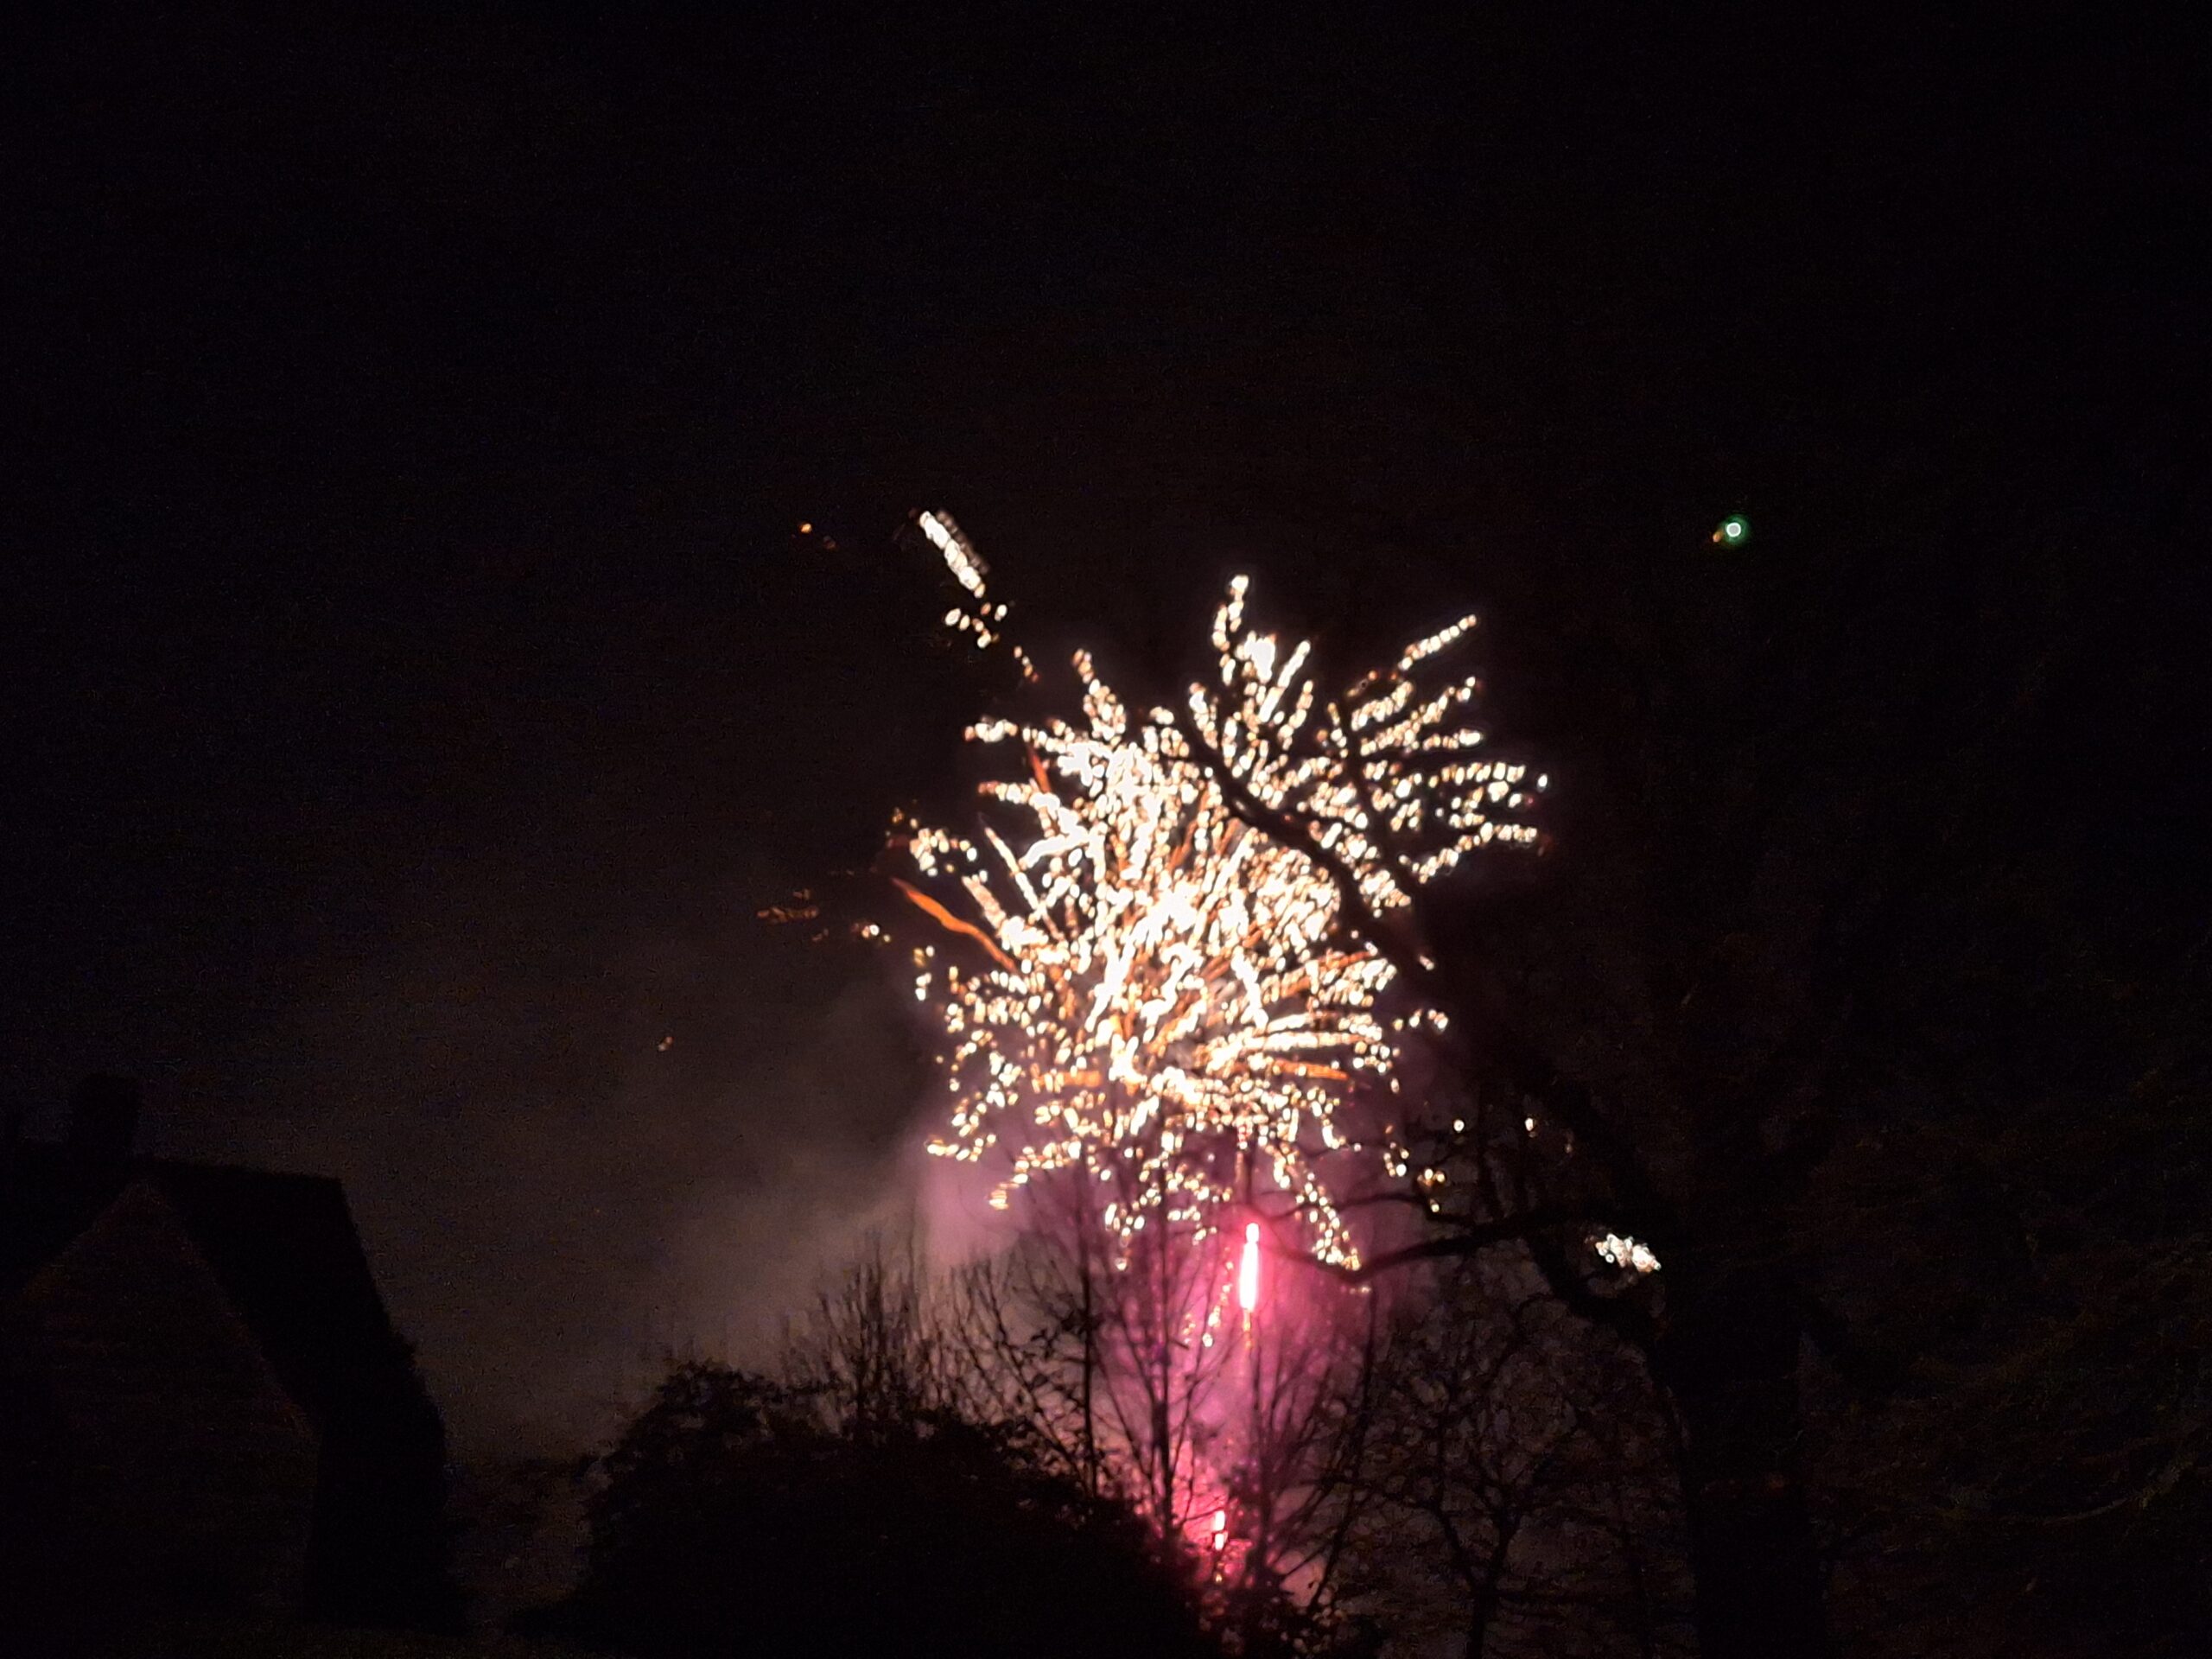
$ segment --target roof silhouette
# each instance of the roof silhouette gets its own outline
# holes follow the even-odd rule
[[[18,1141],[0,1146],[0,1310],[16,1303],[28,1285],[142,1183],[174,1212],[288,1395],[318,1433],[321,1468],[309,1566],[309,1611],[350,1623],[438,1626],[450,1624],[456,1609],[444,1564],[442,1425],[382,1303],[340,1181],[330,1178],[151,1158],[90,1155],[83,1146]]]
[[[340,1184],[335,1179],[154,1159],[88,1161],[67,1147],[29,1144],[17,1146],[0,1167],[0,1300],[9,1297],[83,1233],[134,1180],[147,1180],[173,1205],[296,1402],[321,1424],[369,1376],[388,1365],[397,1338],[375,1287]]]

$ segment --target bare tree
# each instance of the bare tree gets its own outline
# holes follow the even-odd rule
[[[1545,806],[1552,838],[1541,885],[1493,879],[1478,904],[1419,881],[1430,857],[1387,755],[1369,753],[1347,693],[1287,747],[1230,750],[1194,718],[1183,729],[1245,823],[1305,854],[1335,885],[1343,930],[1387,956],[1414,995],[1449,1020],[1439,1052],[1451,1105],[1406,1194],[1433,1224],[1429,1235],[1368,1259],[1366,1272],[1503,1249],[1525,1250],[1561,1304],[1641,1354],[1676,1414],[1702,1645],[1711,1659],[1827,1650],[1821,1552],[1807,1483],[1803,1353],[1815,1348],[1847,1374],[1872,1380],[1878,1369],[1824,1289],[1813,1185],[1847,1139],[1896,1108],[1898,1077],[1917,1067],[1928,1027],[1978,967],[1960,947],[1978,922],[1969,894],[1987,893],[1992,839],[2040,806],[2019,784],[2048,694],[2056,587],[2052,564],[2014,556],[1933,579],[1921,550],[1889,524],[1839,520],[1831,565],[1643,564],[1576,586],[1553,668],[1538,664],[1513,734],[1561,774]],[[1592,1250],[1605,1240],[1662,1272],[1623,1272]]]
[[[947,1287],[955,1312],[944,1326],[959,1376],[981,1409],[1025,1416],[1050,1440],[1058,1465],[1133,1503],[1208,1584],[1216,1616],[1255,1654],[1310,1642],[1331,1625],[1345,1599],[1351,1543],[1372,1489],[1368,1480],[1378,1337],[1376,1296],[1308,1274],[1285,1283],[1249,1313],[1224,1295],[1238,1257],[1226,1240],[1146,1230],[1124,1251],[1073,1180],[1038,1184],[1020,1242],[1006,1254],[958,1271]]]
[[[1376,1566],[1404,1636],[1452,1637],[1468,1658],[1562,1651],[1646,1656],[1683,1651],[1687,1630],[1687,1586],[1667,1423],[1637,1361],[1565,1313],[1528,1267],[1497,1259],[1456,1264],[1394,1318],[1379,1369],[1368,1478],[1374,1497],[1357,1543],[1363,1560]]]

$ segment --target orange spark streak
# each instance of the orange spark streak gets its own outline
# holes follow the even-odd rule
[[[901,878],[893,877],[893,883],[909,900],[949,931],[972,938],[979,942],[1001,965],[1009,969],[1015,968],[1014,961],[980,927],[955,915],[937,900]]]

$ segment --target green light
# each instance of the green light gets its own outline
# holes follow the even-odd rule
[[[1732,515],[1722,521],[1713,533],[1711,539],[1715,543],[1732,547],[1742,545],[1748,540],[1750,533],[1748,521],[1739,515]]]

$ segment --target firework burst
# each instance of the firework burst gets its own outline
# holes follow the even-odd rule
[[[988,821],[971,836],[931,825],[906,826],[914,880],[899,885],[934,921],[981,947],[974,966],[941,965],[934,945],[916,950],[916,993],[942,1014],[950,1122],[931,1150],[961,1160],[1004,1160],[995,1204],[1045,1172],[1072,1169],[1100,1181],[1105,1223],[1126,1243],[1149,1224],[1211,1232],[1225,1207],[1287,1198],[1317,1257],[1354,1267],[1358,1251],[1323,1175],[1326,1160],[1355,1148],[1340,1119],[1362,1084],[1387,1085],[1417,1009],[1386,1018],[1395,966],[1347,926],[1338,874],[1348,874],[1371,916],[1407,906],[1413,892],[1486,842],[1531,841],[1521,768],[1477,758],[1482,735],[1465,722],[1478,687],[1470,677],[1427,688],[1421,680],[1473,625],[1470,617],[1422,639],[1335,698],[1319,690],[1306,643],[1288,649],[1245,624],[1246,582],[1239,577],[1214,620],[1217,684],[1191,686],[1184,709],[1131,710],[1078,652],[1081,719],[979,722],[968,735],[1020,757],[982,789]],[[944,514],[918,520],[964,592],[947,621],[984,649],[1003,642],[1006,607],[988,601],[983,563]],[[1337,874],[1311,848],[1253,822],[1263,814],[1310,835]],[[1405,1154],[1387,1140],[1370,1148],[1402,1175]]]

